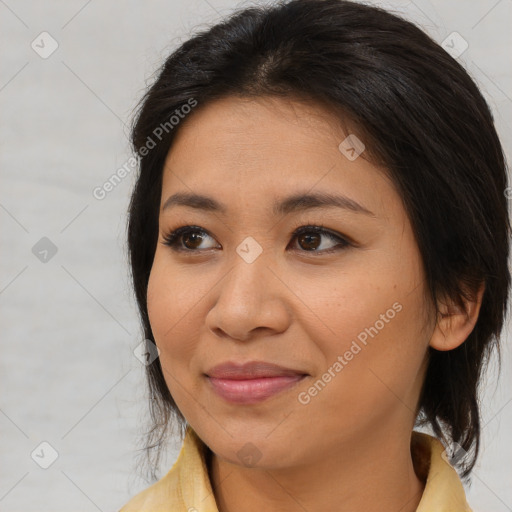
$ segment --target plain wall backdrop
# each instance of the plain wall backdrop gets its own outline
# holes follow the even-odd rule
[[[1,255],[0,292],[1,329],[0,406],[0,512],[116,511],[149,483],[138,477],[135,466],[137,442],[147,412],[144,367],[133,352],[143,339],[129,279],[125,237],[126,211],[136,172],[132,171],[101,200],[92,193],[129,160],[128,130],[134,108],[164,58],[196,29],[203,29],[239,7],[258,3],[226,0],[110,1],[91,0],[55,1],[0,0],[0,170],[0,233]],[[512,0],[399,0],[372,3],[387,7],[416,22],[437,41],[465,50],[458,58],[475,79],[493,110],[497,127],[507,154],[511,148],[512,95],[511,50]],[[503,373],[497,382],[495,362],[489,368],[483,390],[483,446],[467,496],[475,511],[499,512],[512,511],[512,388],[510,339],[508,326],[503,338]],[[171,442],[159,476],[164,476],[178,455],[180,442]]]

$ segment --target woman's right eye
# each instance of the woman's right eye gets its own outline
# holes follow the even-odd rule
[[[175,251],[190,252],[201,250],[211,249],[217,247],[200,247],[201,243],[208,237],[210,236],[205,230],[197,226],[184,226],[165,235],[163,244],[170,247]]]

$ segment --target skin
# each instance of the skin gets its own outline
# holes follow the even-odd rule
[[[209,473],[219,511],[324,511],[409,512],[417,509],[425,483],[416,475],[409,445],[425,369],[428,345],[440,350],[452,350],[466,339],[476,323],[483,289],[474,303],[467,303],[468,316],[448,302],[439,302],[443,312],[436,323],[427,293],[421,257],[400,196],[385,174],[362,155],[351,162],[338,148],[347,135],[333,114],[314,104],[273,98],[244,99],[229,97],[196,109],[182,124],[164,165],[161,205],[175,192],[194,192],[208,195],[227,206],[226,215],[178,205],[160,212],[160,234],[149,281],[148,311],[168,388],[187,421],[213,452]],[[204,374],[214,365],[227,361],[263,360],[303,371],[309,375],[294,387],[256,404],[231,404],[213,392]],[[275,217],[271,210],[272,202],[296,192],[326,192],[346,195],[373,212],[372,216],[334,207],[320,208]],[[374,324],[397,302],[402,307],[355,356],[305,405],[298,400],[349,348],[360,333]],[[323,234],[312,243],[291,234],[298,227],[318,224],[353,241],[353,245],[326,253],[340,242]],[[163,243],[165,234],[184,225],[198,225],[207,232],[199,242],[182,236],[179,245],[190,252],[176,252]],[[235,250],[248,235],[257,241],[263,251],[251,264],[244,261]],[[258,459],[255,467],[247,467],[236,453],[249,442]]]

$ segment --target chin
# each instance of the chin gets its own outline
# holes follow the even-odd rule
[[[220,458],[232,464],[243,467],[273,470],[289,466],[295,462],[298,454],[296,448],[296,443],[284,443],[279,439],[268,436],[268,432],[259,436],[247,434],[247,428],[244,433],[240,433],[240,435],[233,434],[226,442],[219,441],[218,439],[209,445],[212,451]]]

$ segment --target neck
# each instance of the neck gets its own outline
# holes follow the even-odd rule
[[[263,510],[270,512],[295,511],[322,512],[326,510],[340,512],[356,511],[375,512],[415,512],[420,501],[424,487],[423,476],[418,477],[415,470],[408,436],[386,435],[379,438],[375,436],[340,446],[338,450],[319,454],[313,459],[304,464],[292,467],[249,468],[233,464],[213,454],[206,460],[219,512],[259,512]]]

